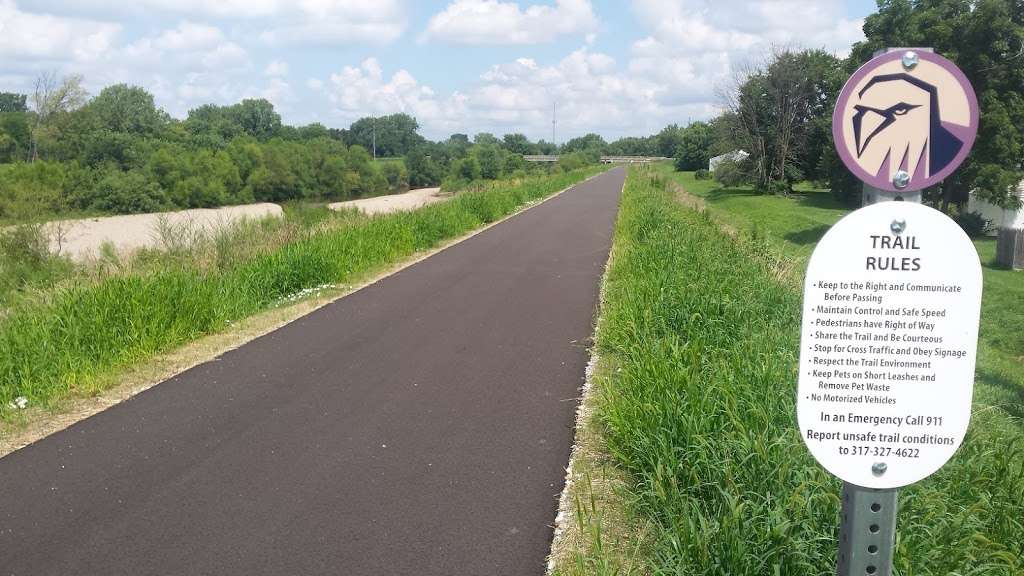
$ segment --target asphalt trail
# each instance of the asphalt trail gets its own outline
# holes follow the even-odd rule
[[[625,171],[620,167],[413,266],[35,444],[0,459],[0,575],[363,575],[542,574],[572,438],[575,401],[583,377],[600,279],[607,257]]]

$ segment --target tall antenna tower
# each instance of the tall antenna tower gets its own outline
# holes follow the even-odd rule
[[[556,115],[556,111],[557,101],[553,101],[552,106],[552,144],[557,147],[556,132],[557,119]]]

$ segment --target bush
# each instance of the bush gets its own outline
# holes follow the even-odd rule
[[[37,224],[16,226],[0,231],[0,302],[7,302],[10,292],[30,286],[49,285],[71,270],[72,266],[69,261],[51,254],[49,250],[49,239],[45,226]]]
[[[564,171],[569,171],[581,168],[591,163],[592,157],[582,152],[573,152],[561,155],[556,165]]]
[[[156,183],[146,178],[144,174],[138,171],[122,172],[114,170],[110,172],[99,181],[92,192],[92,197],[89,207],[95,209],[108,212],[128,214],[139,213],[157,212],[168,207],[169,203],[165,191]]]
[[[723,186],[730,187],[741,185],[749,182],[749,178],[742,164],[731,160],[722,160],[715,168],[714,175],[715,180]]]
[[[39,161],[32,163],[19,162],[12,164],[0,166],[0,217],[22,220],[34,220],[60,209],[63,201],[67,170],[64,165],[54,162]]]
[[[974,238],[984,236],[991,228],[991,221],[987,220],[979,212],[966,212],[958,215],[955,220],[969,237]]]
[[[713,177],[710,171],[706,169],[700,169],[696,170],[694,176],[696,180],[709,180]]]
[[[404,167],[401,163],[388,161],[381,164],[381,172],[386,180],[389,191],[394,192],[400,191],[408,188],[409,184],[408,180],[408,176]]]

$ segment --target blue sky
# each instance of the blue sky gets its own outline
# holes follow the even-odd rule
[[[140,0],[122,3],[105,0],[0,0],[0,91],[28,91],[40,71],[82,74],[91,93],[117,81],[144,86],[154,94],[159,105],[178,118],[202,103],[232,103],[246,97],[268,97],[290,124],[317,122],[343,128],[360,116],[404,112],[417,116],[425,135],[436,140],[454,132],[524,132],[533,139],[551,137],[551,105],[558,107],[558,141],[593,131],[610,139],[655,132],[665,125],[712,117],[717,111],[720,92],[738,72],[762,61],[774,45],[823,48],[843,56],[861,36],[862,19],[876,8],[868,0],[636,0],[629,2],[577,0],[450,0],[433,2],[406,0]]]

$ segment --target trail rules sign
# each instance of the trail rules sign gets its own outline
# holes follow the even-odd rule
[[[932,208],[908,202],[885,202],[857,210],[836,224],[819,243],[809,263],[805,283],[798,393],[798,420],[805,443],[822,466],[848,483],[869,488],[896,488],[921,480],[942,467],[961,445],[970,419],[983,276],[977,252],[968,237],[954,221]]]

